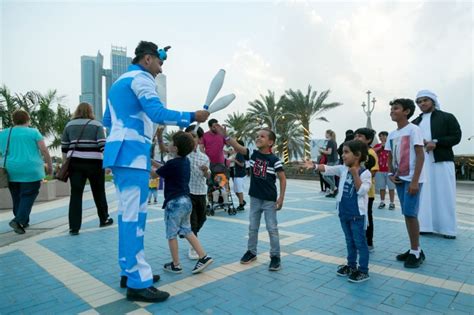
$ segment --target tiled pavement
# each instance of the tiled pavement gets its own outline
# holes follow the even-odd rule
[[[34,206],[31,219],[32,225],[25,235],[16,235],[9,229],[10,211],[0,211],[0,314],[75,314],[282,314],[465,314],[474,313],[474,241],[473,185],[463,185],[458,188],[459,233],[457,240],[447,240],[438,236],[425,236],[420,239],[428,260],[417,270],[407,270],[393,258],[409,246],[401,211],[375,210],[375,250],[370,257],[370,281],[360,284],[353,284],[335,274],[336,265],[344,262],[345,244],[335,209],[335,202],[318,193],[319,183],[311,181],[289,180],[284,207],[279,214],[280,235],[283,254],[280,272],[268,272],[268,238],[263,225],[261,229],[258,261],[250,265],[239,265],[239,259],[246,249],[247,223],[247,210],[232,217],[219,210],[214,217],[209,217],[199,237],[206,250],[216,260],[204,274],[191,275],[193,264],[186,256],[188,245],[180,241],[180,251],[184,272],[179,275],[164,273],[161,268],[170,258],[164,231],[163,213],[159,206],[150,206],[146,238],[146,259],[162,277],[157,286],[173,294],[167,302],[157,304],[133,303],[124,299],[125,290],[119,287],[119,268],[117,262],[117,224],[100,229],[90,193],[85,194],[83,227],[79,236],[69,236],[67,222],[67,198]],[[116,203],[112,187],[109,187],[109,200],[112,216],[116,216]]]

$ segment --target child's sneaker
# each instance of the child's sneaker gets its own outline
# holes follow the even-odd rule
[[[189,250],[188,254],[188,258],[192,260],[196,260],[199,259],[199,255],[197,253],[194,249],[195,248],[190,247]]]
[[[212,257],[208,257],[207,255],[202,258],[199,259],[194,268],[192,271],[193,274],[199,273],[203,271],[206,267],[210,265],[213,261]]]
[[[351,267],[347,265],[339,265],[337,270],[336,273],[339,276],[348,276],[352,274],[352,273],[356,271],[356,269]]]
[[[384,202],[380,202],[379,207],[378,205],[378,209],[382,209],[385,208],[386,204]]]
[[[151,204],[151,200],[149,200],[148,203],[149,206]]]
[[[157,200],[154,200],[154,204],[157,204]]]
[[[277,271],[281,269],[281,261],[280,257],[276,256],[272,256],[271,259],[269,266],[269,270],[272,271]]]
[[[348,279],[349,282],[358,283],[366,281],[370,279],[370,277],[368,273],[361,272],[360,270],[357,270],[351,274]]]
[[[394,203],[390,203],[389,206],[388,210],[389,209],[390,210],[394,210],[395,208],[395,204]]]
[[[249,250],[242,256],[242,257],[240,261],[241,264],[249,264],[251,262],[256,260],[257,258],[258,257]]]
[[[169,263],[165,264],[163,268],[165,271],[173,273],[182,273],[182,269],[180,265],[175,266],[172,261]]]

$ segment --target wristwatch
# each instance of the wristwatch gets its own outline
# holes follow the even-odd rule
[[[432,139],[432,142],[436,144],[438,143],[438,139]]]

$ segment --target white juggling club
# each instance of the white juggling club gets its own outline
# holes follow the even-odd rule
[[[225,108],[232,103],[235,99],[236,97],[234,93],[221,97],[215,101],[209,106],[208,111],[211,113],[213,113],[221,110]]]
[[[221,89],[222,88],[226,72],[222,69],[220,69],[216,75],[215,75],[210,84],[207,96],[205,101],[204,108],[206,110],[207,110]]]

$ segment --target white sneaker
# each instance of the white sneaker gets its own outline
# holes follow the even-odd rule
[[[189,247],[188,257],[189,259],[194,260],[198,260],[199,258],[199,256],[195,250],[191,247],[190,249]]]

